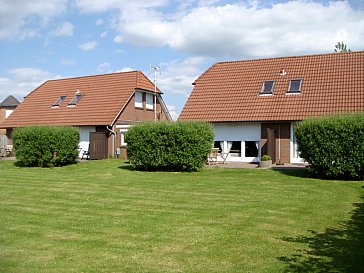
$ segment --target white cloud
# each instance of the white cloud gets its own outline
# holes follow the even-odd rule
[[[101,73],[105,72],[105,68],[106,69],[110,67],[110,63],[106,62],[105,62],[103,63],[102,63],[98,66],[97,71]]]
[[[118,36],[115,36],[113,41],[116,43],[123,43],[124,41],[123,37],[120,35],[116,35]]]
[[[129,67],[124,67],[117,71],[118,72],[128,72],[136,70]]]
[[[48,24],[49,20],[61,14],[66,10],[67,0],[39,0],[35,1],[21,0],[0,0],[0,40],[7,39],[24,39],[29,37],[33,37],[39,34],[40,31]]]
[[[168,5],[169,0],[152,0],[154,1],[136,0],[132,1],[128,0],[102,0],[104,1],[96,0],[76,0],[76,6],[84,13],[92,13],[103,12],[116,9],[119,10],[127,10],[125,11],[136,10],[154,8]]]
[[[78,47],[83,50],[85,51],[89,51],[94,50],[97,46],[97,42],[93,41],[90,41],[79,45]]]
[[[95,12],[114,11],[113,29],[117,32],[113,42],[122,43],[128,42],[140,46],[167,46],[174,50],[200,56],[204,56],[240,58],[249,58],[269,56],[307,54],[305,53],[331,52],[338,41],[344,41],[353,50],[362,49],[362,42],[364,38],[364,10],[351,7],[349,1],[335,1],[323,2],[301,0],[270,3],[263,1],[236,1],[231,4],[219,5],[219,1],[210,0],[202,1],[133,1],[117,0],[93,1],[77,0],[77,5],[82,12]]]
[[[5,97],[0,99],[4,99],[7,95],[13,95],[19,99],[21,99],[41,84],[46,81],[52,79],[60,78],[60,76],[55,75],[47,71],[42,70],[38,68],[15,68],[8,71],[8,77],[0,77],[0,94]]]
[[[104,38],[108,35],[108,31],[105,31],[100,34],[100,38]]]
[[[181,61],[174,60],[168,63],[163,63],[161,66],[161,75],[157,77],[157,84],[161,89],[165,93],[184,95],[189,93],[192,89],[192,84],[196,79],[203,71],[208,59],[204,57],[191,57]]]
[[[309,52],[330,52],[337,41],[342,40],[354,47],[359,47],[360,43],[358,37],[364,38],[364,13],[360,11],[353,11],[347,2],[331,2],[327,5],[304,1],[294,1],[274,5],[270,8],[259,8],[255,5],[248,7],[241,5],[227,5],[220,7],[202,7],[194,10],[182,18],[175,35],[168,43],[174,49],[200,55],[215,56],[249,57],[264,56],[291,55],[302,54]]]
[[[166,105],[167,108],[173,120],[177,120],[178,116],[177,112],[176,111],[175,106],[171,105]]]
[[[73,33],[74,27],[71,23],[67,22],[64,22],[57,28],[52,32],[52,35],[58,37],[68,37],[73,36],[74,32]]]
[[[96,20],[95,24],[98,26],[100,26],[104,24],[104,20],[101,18],[100,18]]]
[[[161,73],[156,73],[156,82],[159,89],[164,93],[163,98],[167,105],[173,119],[176,120],[188,96],[193,88],[192,84],[196,79],[205,69],[211,60],[205,57],[191,57],[183,60],[176,60],[161,64]],[[154,77],[152,73],[146,73],[152,81]]]
[[[72,65],[76,63],[77,62],[73,59],[61,59],[60,64],[63,65]]]

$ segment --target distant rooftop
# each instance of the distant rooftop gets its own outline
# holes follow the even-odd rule
[[[20,103],[14,96],[10,95],[7,98],[0,103],[0,107],[18,107],[16,106],[20,105]]]

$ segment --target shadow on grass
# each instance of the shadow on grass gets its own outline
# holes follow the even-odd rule
[[[304,178],[308,178],[312,177],[306,168],[300,167],[275,167],[277,166],[272,167],[273,170],[288,176],[291,176]]]
[[[318,233],[314,231],[310,231],[312,236],[308,237],[302,236],[295,238],[282,238],[287,242],[295,242],[309,244],[306,249],[297,250],[297,254],[287,257],[278,257],[277,259],[287,265],[285,272],[332,272],[349,273],[364,272],[364,203],[356,203],[351,219],[347,222],[343,223],[342,229],[327,229],[322,233]]]
[[[137,169],[135,169],[133,165],[126,163],[122,163],[122,165],[117,167],[119,168],[119,169],[131,171],[137,171]]]
[[[81,162],[77,161],[76,160],[60,166],[42,166],[44,167],[38,166],[29,166],[23,165],[25,164],[21,161],[16,160],[13,164],[14,164],[14,166],[22,168],[57,168],[69,165],[75,165],[80,163]]]

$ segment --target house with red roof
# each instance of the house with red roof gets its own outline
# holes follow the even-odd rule
[[[295,124],[309,117],[360,111],[364,111],[364,51],[353,52],[261,59],[224,62],[216,63],[195,80],[193,90],[180,115],[178,120],[198,120],[213,123],[215,134],[215,147],[220,149],[220,153],[227,155],[227,161],[250,162],[259,161],[262,155],[267,154],[272,157],[273,162],[280,163],[298,163],[302,161],[297,152],[297,145],[295,137]]]
[[[20,103],[14,96],[10,95],[9,96],[4,99],[4,100],[0,102],[0,123],[7,119],[14,110]],[[9,141],[5,129],[0,129],[0,149],[5,149],[8,144]]]
[[[146,121],[163,121],[171,120],[170,115],[162,98],[162,92],[140,71],[117,73],[52,80],[47,81],[28,94],[23,101],[7,119],[0,123],[0,128],[6,128],[9,135],[14,128],[32,125],[70,125],[78,128],[80,132],[80,155],[85,151],[89,151],[91,159],[98,159],[116,155],[126,157],[126,144],[123,136],[130,126],[136,123]]]

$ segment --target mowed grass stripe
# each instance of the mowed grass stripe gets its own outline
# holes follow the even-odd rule
[[[342,223],[350,219],[354,203],[362,202],[363,182],[329,181],[307,178],[300,172],[279,172],[270,170],[228,169],[207,169],[199,173],[149,173],[133,171],[116,160],[82,162],[76,165],[50,169],[28,168],[18,168],[10,161],[0,161],[0,272],[283,272],[288,266],[278,257],[289,257],[308,247],[307,243],[284,239],[290,237],[311,236],[310,231],[323,232],[328,228],[344,229]]]

